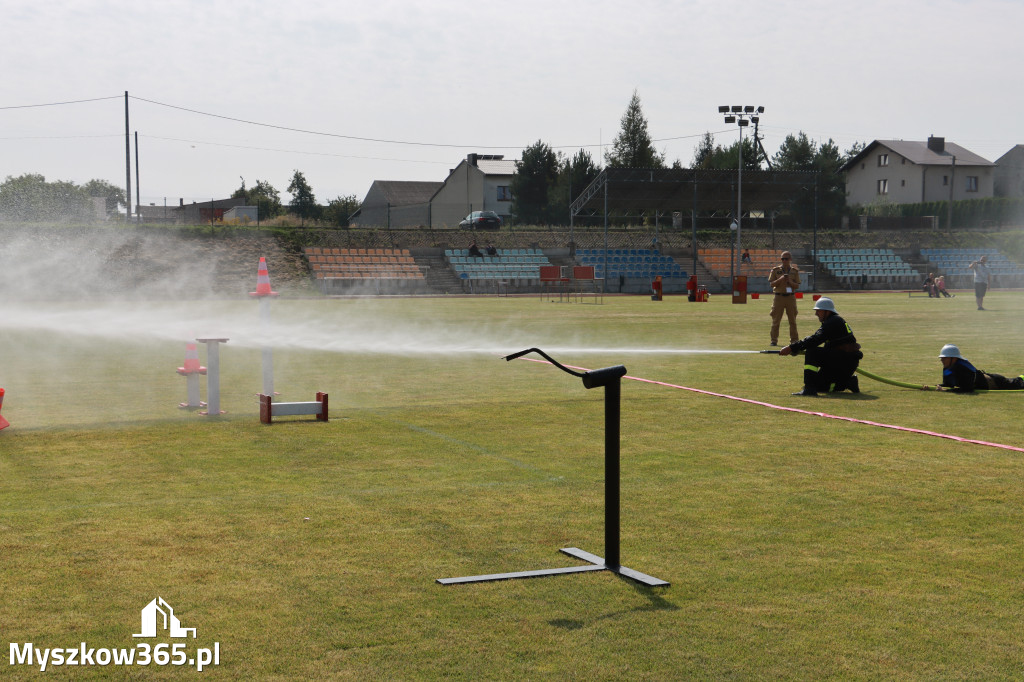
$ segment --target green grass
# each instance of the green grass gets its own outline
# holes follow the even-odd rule
[[[176,373],[185,345],[164,332],[141,334],[130,316],[97,309],[97,320],[118,317],[113,330],[64,335],[55,316],[37,330],[0,322],[7,429],[0,434],[0,631],[5,641],[48,647],[133,647],[141,608],[159,594],[198,635],[188,648],[221,645],[221,665],[202,674],[215,679],[1019,679],[1024,662],[1024,581],[1019,565],[1024,552],[1024,453],[817,417],[626,380],[622,405],[622,560],[625,565],[672,582],[671,588],[644,588],[606,572],[463,586],[438,586],[436,578],[574,565],[558,548],[572,546],[603,555],[603,394],[550,367],[522,360],[506,364],[498,355],[529,347],[560,348],[558,360],[587,368],[625,363],[630,375],[764,402],[1024,447],[1021,394],[958,395],[902,389],[861,378],[862,393],[812,399],[789,396],[801,383],[800,360],[755,354],[634,354],[613,348],[763,349],[768,342],[768,300],[733,306],[722,296],[706,304],[632,297],[587,306],[516,298],[274,302],[274,321],[311,346],[275,349],[275,386],[282,400],[310,400],[317,389],[330,393],[331,422],[294,418],[269,426],[259,424],[260,352],[230,325],[258,314],[252,301],[212,304],[233,340],[221,348],[223,417],[213,420],[176,408],[186,390]],[[977,366],[1012,376],[1024,370],[1019,344],[1024,297],[1014,292],[991,293],[983,314],[967,292],[947,302],[889,294],[838,294],[834,300],[865,348],[864,368],[893,379],[935,384],[940,376],[939,347],[955,342]],[[183,671],[151,665],[147,668],[50,668],[50,677],[175,678]],[[4,678],[35,679],[39,669],[4,664]],[[806,298],[799,319],[802,336],[817,327]],[[376,334],[385,353],[346,350]],[[311,348],[319,338],[336,338],[335,351]]]

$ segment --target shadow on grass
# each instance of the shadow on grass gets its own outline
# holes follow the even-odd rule
[[[678,611],[680,607],[663,598],[661,594],[662,589],[649,587],[639,584],[632,580],[620,575],[616,575],[619,581],[630,586],[639,594],[649,600],[649,603],[632,608],[612,612],[595,617],[587,621],[563,618],[548,620],[549,625],[568,631],[578,630],[601,621],[618,618],[630,614],[660,611]]]
[[[844,393],[831,393],[827,394],[829,399],[833,399],[857,401],[869,401],[878,400],[879,396],[868,394],[862,392],[855,394],[842,392]]]

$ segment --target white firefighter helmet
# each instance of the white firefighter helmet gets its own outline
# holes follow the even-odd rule
[[[961,352],[957,346],[952,344],[945,344],[940,351],[939,358],[962,358]]]
[[[827,297],[820,297],[816,302],[813,308],[815,310],[823,310],[830,311],[835,313],[836,311],[833,300]]]

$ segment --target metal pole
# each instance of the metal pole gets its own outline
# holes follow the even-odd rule
[[[693,193],[692,224],[692,268],[691,275],[697,275],[698,246],[697,241],[697,200],[698,196],[697,189],[697,177],[695,171],[693,182]]]
[[[626,368],[620,365],[582,372],[578,372],[559,363],[538,348],[531,348],[505,357],[509,361],[530,353],[538,353],[553,365],[574,376],[582,378],[584,387],[588,389],[604,387],[605,391],[605,555],[604,559],[576,547],[562,548],[561,552],[585,561],[589,565],[552,569],[523,571],[511,573],[489,574],[455,578],[437,579],[438,583],[448,585],[558,575],[572,573],[608,570],[648,586],[668,586],[668,582],[623,566],[620,562],[620,468],[619,464],[620,446],[620,422],[621,377],[626,376]]]
[[[812,291],[817,291],[817,284],[816,275],[818,254],[817,249],[818,213],[818,181],[820,172],[816,172],[814,188],[814,214],[813,237],[813,255],[811,267],[812,287]]]
[[[195,339],[199,342],[207,345],[207,411],[199,413],[209,416],[216,416],[224,413],[220,408],[219,353],[219,344],[230,340],[226,338],[213,338],[209,339]]]
[[[261,334],[264,339],[264,345],[262,349],[262,376],[263,394],[267,396],[275,396],[274,389],[273,366],[273,355],[272,348],[269,344],[269,339],[271,331],[270,310],[270,296],[264,296],[259,299],[261,330]]]
[[[605,564],[614,571],[620,567],[620,411],[621,379],[617,377],[605,384]]]
[[[949,202],[948,206],[947,225],[947,230],[952,230],[954,190],[955,176],[955,164],[956,158],[954,155],[951,162],[950,185]]]
[[[131,167],[130,163],[131,157],[131,143],[129,125],[129,114],[128,91],[125,91],[125,131],[126,153],[126,222],[130,221],[132,213],[131,206]]]
[[[140,195],[139,163],[139,157],[138,134],[136,130],[134,134],[135,146],[135,157],[136,191],[136,209],[137,217],[141,219],[141,212],[139,208],[141,204]]]
[[[737,189],[736,244],[736,258],[739,259],[739,255],[742,251],[741,244],[741,230],[742,210],[741,206],[742,186],[742,142],[743,138],[742,133],[744,119],[738,117],[739,130],[740,134],[739,139],[739,159]],[[730,281],[730,287],[735,286]]]
[[[609,228],[608,209],[608,178],[606,174],[604,186],[604,253],[603,257],[604,263],[604,269],[602,281],[602,295],[607,292],[608,266],[608,232]]]

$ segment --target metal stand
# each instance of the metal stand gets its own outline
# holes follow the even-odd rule
[[[603,558],[574,547],[562,548],[561,552],[585,561],[591,565],[452,578],[436,579],[444,585],[539,577],[564,574],[606,570],[649,586],[669,586],[669,582],[647,575],[620,565],[620,423],[621,377],[626,374],[626,368],[620,365],[579,373],[565,367],[536,347],[507,356],[505,360],[510,361],[532,352],[539,354],[555,366],[574,376],[581,377],[585,388],[589,389],[604,386],[605,393],[605,557]]]
[[[201,343],[205,343],[207,347],[207,363],[208,367],[207,376],[207,411],[198,413],[205,416],[218,416],[225,413],[220,407],[219,348],[219,343],[225,343],[230,339],[224,338],[211,338],[207,339],[195,339]]]

